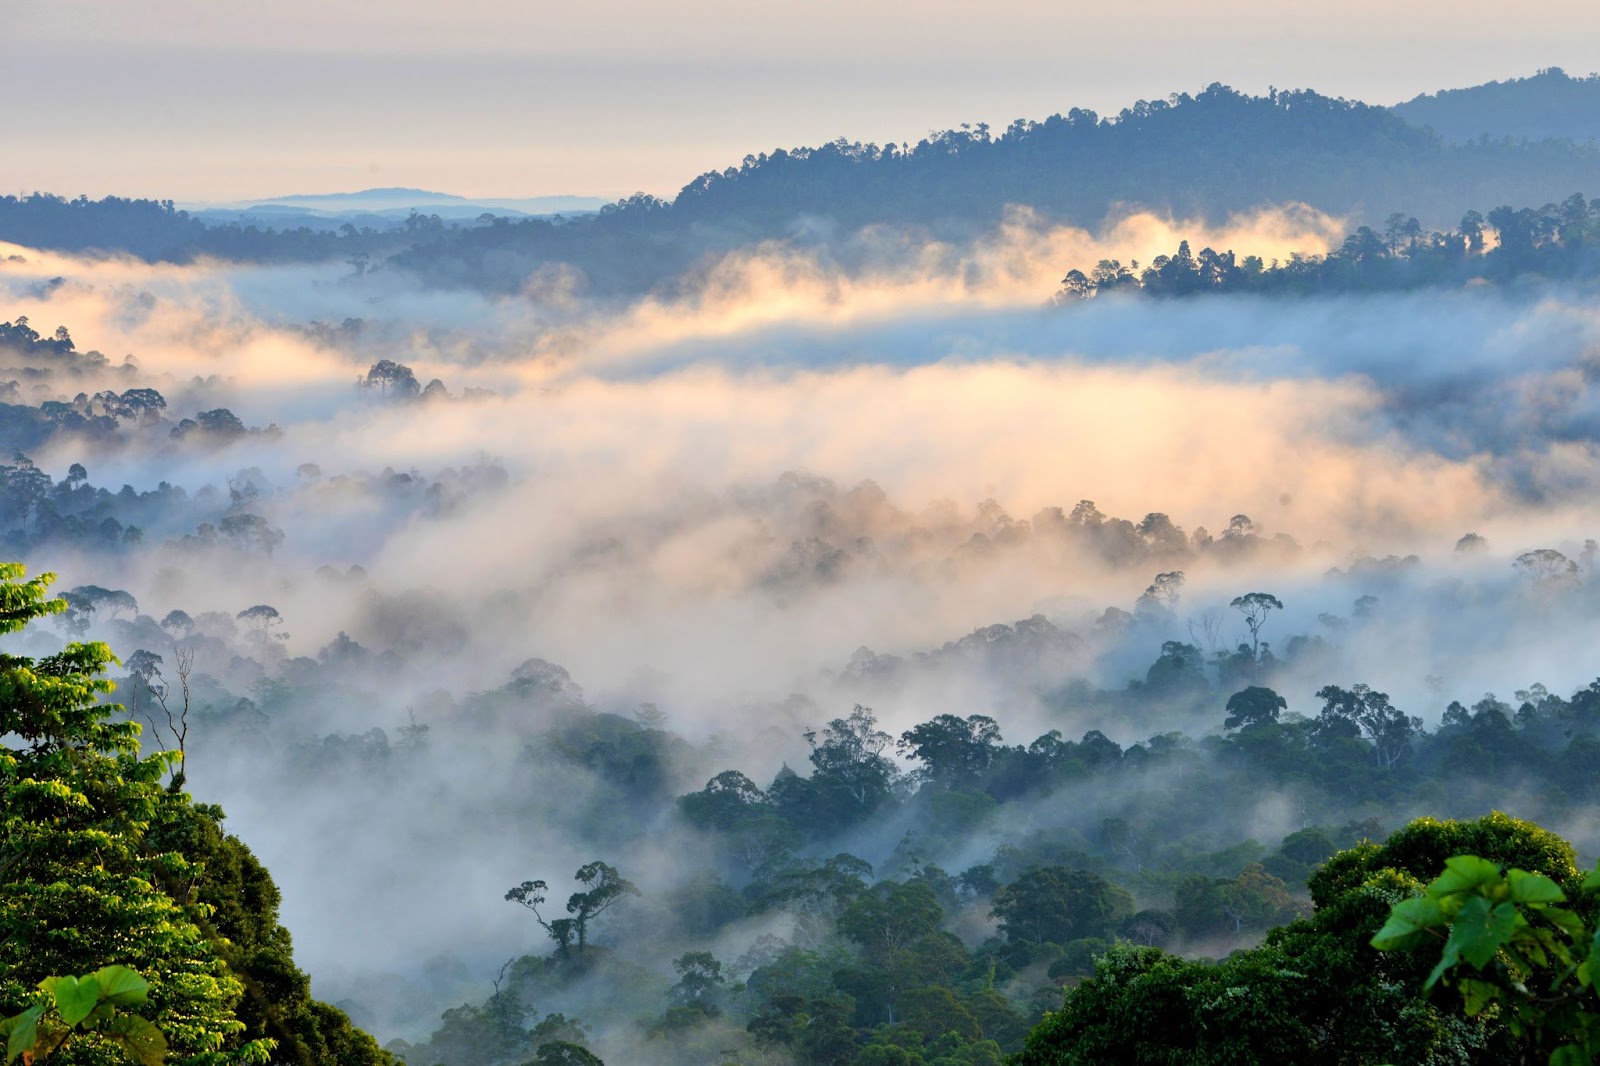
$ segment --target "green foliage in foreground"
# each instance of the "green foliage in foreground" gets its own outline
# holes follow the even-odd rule
[[[126,966],[108,966],[84,976],[47,977],[39,983],[40,1001],[17,1015],[0,1022],[0,1036],[6,1040],[6,1060],[8,1064],[20,1057],[31,1063],[50,1055],[78,1032],[93,1035],[118,1048],[143,1066],[162,1066],[168,1052],[165,1038],[151,1022],[137,1015],[117,1009],[145,1005],[148,995],[148,982]]]
[[[1416,820],[1379,845],[1367,843],[1334,856],[1309,879],[1315,912],[1271,932],[1260,947],[1236,952],[1218,964],[1184,959],[1153,948],[1117,945],[1100,957],[1094,975],[1068,993],[1061,1009],[1047,1015],[1012,1062],[1017,1066],[1060,1066],[1112,1062],[1156,1066],[1293,1062],[1306,1066],[1401,1062],[1411,1064],[1545,1062],[1539,1055],[1550,1025],[1568,1026],[1562,1009],[1540,997],[1582,979],[1564,969],[1583,959],[1572,919],[1550,915],[1553,888],[1565,899],[1585,892],[1570,844],[1537,826],[1497,813],[1471,822]],[[1427,994],[1431,984],[1460,962],[1475,964],[1493,941],[1491,977],[1468,975],[1465,1002]],[[1425,952],[1386,950],[1424,941],[1464,913],[1465,920],[1443,967]],[[1547,963],[1557,980],[1529,992],[1517,982]],[[1462,880],[1460,855],[1475,855],[1476,882]],[[1442,875],[1445,891],[1424,895],[1426,882]],[[1526,909],[1521,926],[1499,904]],[[1412,925],[1395,926],[1395,907]],[[1435,914],[1418,900],[1434,900]]]
[[[120,968],[96,969],[109,959],[119,960],[141,982],[148,1022],[164,1036],[171,1061],[189,1066],[287,1062],[317,1066],[380,1066],[393,1060],[340,1012],[310,999],[308,980],[293,964],[287,934],[276,921],[277,891],[244,845],[220,832],[221,810],[192,803],[168,778],[178,759],[170,753],[141,754],[138,725],[99,699],[113,689],[102,673],[116,659],[104,643],[75,643],[42,660],[0,653],[0,873],[0,1015],[20,1014],[7,1031],[20,1052],[29,1016],[34,1019],[36,1040],[59,1031],[47,1025],[53,1016],[78,1034],[49,1060],[61,1066],[108,1066],[147,1054],[155,1046],[149,1031],[117,1014],[78,1013],[90,994],[128,997],[135,988]],[[0,563],[0,636],[67,607],[63,600],[45,598],[53,574],[27,579],[21,564]],[[39,999],[40,990],[55,998],[54,1014],[28,1012],[51,1005]],[[92,971],[90,979],[55,977]]]
[[[1445,871],[1429,883],[1424,894],[1398,902],[1372,944],[1382,950],[1415,949],[1443,942],[1442,954],[1424,984],[1429,990],[1441,983],[1456,987],[1468,1016],[1497,1018],[1520,1043],[1526,1059],[1565,1066],[1593,1063],[1600,1054],[1600,1000],[1595,991],[1600,973],[1600,930],[1596,926],[1592,893],[1600,887],[1600,867],[1584,878],[1576,900],[1551,878],[1514,867],[1507,869],[1474,854],[1449,858]]]

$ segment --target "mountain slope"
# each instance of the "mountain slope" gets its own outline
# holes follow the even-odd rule
[[[1600,138],[1600,74],[1575,79],[1554,66],[1528,77],[1421,95],[1390,110],[1415,126],[1431,128],[1449,143],[1461,144],[1486,136],[1492,139],[1535,140],[1567,138],[1580,143]]]

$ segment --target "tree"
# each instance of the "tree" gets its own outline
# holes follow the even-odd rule
[[[1421,995],[1432,960],[1418,952],[1377,950],[1372,943],[1396,901],[1418,894],[1424,882],[1444,872],[1450,856],[1471,852],[1575,888],[1571,845],[1533,825],[1497,814],[1470,822],[1415,821],[1380,845],[1368,842],[1336,854],[1308,879],[1314,913],[1270,932],[1262,946],[1236,952],[1218,964],[1189,961],[1152,948],[1115,945],[1099,958],[1094,975],[1070,991],[1061,1007],[1031,1032],[1015,1066],[1076,1066],[1107,1062],[1217,1066],[1236,1063],[1294,1062],[1312,1066],[1366,1063],[1527,1062],[1501,1019]]]
[[[1133,912],[1133,901],[1130,894],[1091,871],[1059,866],[1031,870],[995,894],[991,916],[999,919],[1000,932],[1012,943],[1066,943],[1083,938],[1105,936],[1114,928],[1115,923]]]
[[[535,1058],[524,1066],[605,1066],[604,1062],[597,1056],[582,1046],[565,1040],[543,1042],[537,1048]]]
[[[739,771],[730,770],[721,772],[711,779],[701,791],[679,797],[678,806],[685,819],[698,828],[729,832],[744,826],[770,808],[766,796],[749,778]]]
[[[937,930],[943,912],[930,885],[918,881],[898,882],[885,881],[858,895],[839,917],[839,932],[861,945],[872,959],[883,962],[921,938]]]
[[[1391,705],[1387,694],[1374,691],[1364,684],[1356,684],[1350,691],[1329,685],[1319,690],[1315,696],[1325,702],[1318,719],[1318,728],[1328,735],[1348,734],[1352,726],[1371,743],[1376,764],[1390,770],[1407,752],[1422,729],[1422,719],[1407,715]]]
[[[1224,724],[1225,729],[1244,729],[1277,721],[1279,713],[1287,707],[1287,701],[1270,688],[1258,686],[1250,686],[1229,697],[1225,707],[1227,714]]]
[[[365,376],[358,384],[366,390],[377,390],[382,398],[407,399],[416,397],[420,393],[421,388],[411,368],[385,358],[373,364]]]
[[[1157,574],[1151,583],[1141,595],[1137,603],[1138,608],[1147,611],[1153,610],[1170,612],[1175,608],[1179,600],[1181,588],[1185,580],[1183,571],[1172,571]],[[1141,530],[1155,518],[1165,519],[1166,515],[1149,515],[1141,526]]]
[[[679,975],[679,981],[668,991],[668,997],[681,1006],[694,1006],[709,1014],[720,1013],[714,1002],[715,995],[726,983],[722,973],[722,965],[710,952],[701,951],[697,952],[686,952],[674,960],[673,967]]]
[[[169,737],[176,757],[176,763],[169,787],[174,790],[183,788],[187,777],[187,742],[191,696],[189,680],[193,667],[194,649],[189,647],[174,647],[174,669],[179,690],[173,692],[171,683],[161,673],[162,657],[143,650],[135,652],[126,663],[137,685],[134,702],[136,715],[149,726],[162,750],[166,750]],[[155,706],[144,703],[141,696],[148,696]],[[158,707],[160,712],[159,718],[155,712]]]
[[[1372,947],[1392,951],[1444,944],[1441,956],[1423,984],[1424,992],[1441,983],[1457,987],[1468,1016],[1495,1015],[1526,1048],[1524,1061],[1547,1061],[1553,1066],[1581,1066],[1600,1057],[1600,961],[1592,907],[1573,909],[1568,891],[1546,875],[1496,863],[1475,855],[1460,855],[1446,860],[1444,871],[1419,894],[1395,903],[1385,925],[1371,939]],[[1579,892],[1590,897],[1600,886],[1599,866],[1582,881]]]
[[[1260,592],[1253,592],[1235,598],[1230,602],[1230,606],[1240,611],[1244,618],[1252,639],[1252,655],[1259,659],[1260,640],[1259,634],[1271,612],[1284,609],[1282,602],[1272,595]]]
[[[0,498],[6,505],[3,509],[16,517],[19,530],[25,533],[28,528],[28,516],[34,515],[37,523],[37,516],[52,487],[51,477],[35,465],[32,460],[20,452],[15,452],[13,458],[13,465],[0,466]]]
[[[276,632],[283,624],[280,612],[269,604],[258,604],[241,611],[235,616],[237,621],[244,621],[252,638],[261,643],[274,639],[279,640],[287,639],[287,634]]]
[[[39,982],[41,1001],[19,1014],[0,1022],[0,1034],[7,1043],[7,1063],[21,1056],[27,1064],[48,1056],[80,1033],[117,1047],[144,1066],[162,1066],[166,1059],[167,1043],[160,1030],[145,1018],[117,1009],[145,1005],[148,995],[149,983],[128,967],[112,965],[82,976],[47,977]]]
[[[977,784],[996,756],[1001,735],[998,725],[993,718],[976,714],[963,719],[951,714],[942,714],[903,733],[897,745],[898,751],[924,763],[920,773],[923,779],[941,788],[950,789],[967,787]]]
[[[72,644],[45,660],[0,653],[0,810],[0,839],[6,842],[0,868],[0,1014],[13,1012],[31,998],[28,990],[50,975],[83,973],[116,958],[149,981],[149,1020],[164,1032],[176,1055],[190,1056],[230,1049],[247,1061],[266,1062],[271,1042],[240,1040],[244,1027],[234,1014],[244,989],[197,923],[206,916],[186,898],[174,899],[163,887],[192,881],[202,873],[185,854],[148,850],[146,835],[161,813],[186,806],[186,798],[169,794],[159,783],[172,761],[168,754],[140,755],[137,723],[111,717],[115,708],[98,700],[113,687],[102,675],[114,658],[104,643]],[[21,564],[0,563],[0,634],[16,632],[35,619],[63,610],[63,601],[44,598],[53,574],[26,579]]]
[[[567,901],[566,910],[571,918],[546,920],[538,908],[546,902],[548,884],[541,880],[527,881],[507,891],[504,898],[522,905],[533,913],[536,920],[557,943],[557,958],[568,958],[574,941],[580,956],[586,951],[590,924],[626,896],[639,894],[637,887],[621,877],[616,869],[603,862],[593,861],[579,868],[574,877],[580,884],[588,886],[588,890],[573,893]]]
[[[818,786],[840,790],[854,808],[851,813],[859,817],[871,812],[888,797],[892,783],[898,772],[892,761],[882,754],[892,741],[890,735],[876,729],[876,720],[869,709],[857,704],[848,718],[832,720],[823,731],[820,740],[814,730],[803,734],[812,748],[810,760],[815,768]]]
[[[1199,648],[1190,644],[1171,640],[1163,642],[1159,656],[1147,670],[1144,685],[1152,694],[1182,698],[1191,698],[1209,691],[1209,686],[1203,668],[1203,659]]]
[[[842,852],[822,863],[802,862],[783,870],[771,879],[766,894],[759,902],[759,907],[785,910],[795,916],[797,941],[814,946],[821,941],[835,915],[866,890],[866,879],[872,876],[873,866],[855,856]]]
[[[1577,585],[1579,577],[1579,569],[1577,564],[1555,549],[1538,549],[1520,554],[1513,562],[1513,566],[1518,572],[1532,581],[1537,588],[1556,589]]]
[[[138,611],[137,600],[129,593],[123,590],[113,590],[93,585],[77,586],[63,595],[69,602],[69,612],[75,610],[83,614],[91,621],[103,611],[108,618],[115,619],[124,611]]]
[[[248,513],[225,516],[218,525],[219,532],[240,552],[259,551],[270,557],[285,538],[283,531],[275,528],[262,516]]]
[[[247,435],[249,431],[242,421],[229,409],[219,408],[197,413],[193,419],[183,418],[169,433],[174,439],[201,438],[218,443],[226,443]]]

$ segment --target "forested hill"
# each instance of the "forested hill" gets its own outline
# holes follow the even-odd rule
[[[1393,112],[1416,127],[1430,128],[1449,143],[1461,144],[1486,137],[1492,140],[1539,140],[1568,138],[1579,143],[1600,139],[1600,75],[1573,77],[1552,66],[1532,76],[1421,95],[1394,107]]]
[[[1145,206],[1182,216],[1216,218],[1264,204],[1300,201],[1334,212],[1382,218],[1402,202],[1451,221],[1477,202],[1540,202],[1557,197],[1564,187],[1550,185],[1556,175],[1572,175],[1580,186],[1600,172],[1600,153],[1565,145],[1452,147],[1386,109],[1298,90],[1255,98],[1215,84],[1201,93],[1136,104],[1113,118],[1078,109],[1037,122],[1019,120],[998,136],[982,125],[949,131],[908,147],[838,143],[748,158],[740,168],[704,174],[682,190],[673,205],[674,213],[691,218],[783,219],[810,213],[856,224],[877,221],[993,220],[1005,204],[1026,204],[1065,221],[1095,225],[1117,204]]]
[[[1429,226],[1451,225],[1468,209],[1503,203],[1542,203],[1600,185],[1600,146],[1566,141],[1449,143],[1384,108],[1298,91],[1251,97],[1216,84],[1200,93],[1138,104],[1109,119],[1078,109],[1037,122],[1019,120],[998,135],[982,124],[935,134],[913,146],[847,142],[748,156],[739,167],[703,173],[669,201],[639,194],[583,219],[482,220],[460,225],[417,214],[397,230],[277,231],[237,225],[207,226],[169,205],[147,201],[0,197],[0,240],[76,251],[100,249],[180,261],[201,254],[241,260],[304,261],[350,258],[358,271],[386,263],[438,284],[517,292],[529,274],[554,261],[577,266],[596,292],[637,292],[681,275],[712,254],[798,232],[850,232],[872,223],[914,224],[955,238],[991,227],[1009,204],[1029,205],[1051,218],[1094,227],[1114,211],[1142,207],[1183,217],[1215,219],[1260,206],[1295,201],[1371,223],[1403,207]]]

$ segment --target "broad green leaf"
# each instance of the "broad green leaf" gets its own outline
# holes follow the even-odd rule
[[[46,1058],[63,1045],[71,1033],[71,1028],[60,1024],[52,1024],[51,1018],[44,1016],[33,1050],[35,1061]]]
[[[136,1006],[144,1004],[147,1000],[148,982],[135,971],[125,966],[114,965],[101,968],[94,976],[98,982],[101,998],[118,1006]]]
[[[1428,894],[1434,897],[1472,890],[1480,886],[1493,884],[1500,880],[1500,870],[1494,863],[1476,856],[1454,856],[1446,861],[1446,870],[1427,887]]]
[[[134,1015],[120,1015],[100,1027],[99,1031],[125,1048],[132,1057],[144,1066],[163,1066],[167,1049],[166,1039],[156,1026],[144,1018]]]
[[[1586,891],[1600,889],[1600,863],[1597,863],[1596,868],[1587,874],[1581,887]]]
[[[1381,950],[1389,950],[1411,946],[1415,943],[1419,934],[1442,927],[1445,922],[1444,915],[1437,902],[1425,897],[1415,897],[1402,901],[1394,906],[1387,922],[1370,941],[1372,946]]]
[[[1525,974],[1531,973],[1537,967],[1548,967],[1548,957],[1535,941],[1519,941],[1504,945],[1502,949],[1514,972]]]
[[[1515,902],[1528,904],[1565,902],[1566,897],[1557,884],[1546,876],[1511,868],[1505,875],[1510,891],[1510,898]]]
[[[1453,935],[1446,943],[1440,959],[1425,981],[1424,990],[1430,989],[1449,971],[1459,962],[1459,945]]]
[[[1579,1044],[1568,1044],[1554,1050],[1551,1054],[1549,1061],[1549,1066],[1591,1066],[1592,1060]]]
[[[1499,987],[1489,982],[1470,979],[1464,979],[1458,983],[1463,997],[1466,1011],[1469,1016],[1475,1016],[1500,998],[1502,991]]]
[[[1593,987],[1597,985],[1597,977],[1600,977],[1600,961],[1592,955],[1577,968],[1577,976],[1580,985],[1584,987]]]
[[[1481,897],[1473,897],[1465,903],[1452,928],[1450,941],[1458,946],[1459,954],[1476,968],[1483,969],[1507,942],[1516,925],[1518,915],[1515,906],[1509,902],[1491,906],[1488,900]]]
[[[24,1052],[32,1050],[37,1040],[37,1024],[44,1011],[43,1007],[35,1006],[5,1021],[7,1042],[7,1063],[12,1062]]]
[[[41,980],[39,987],[54,997],[57,1010],[68,1027],[75,1026],[93,1010],[99,1001],[100,995],[99,985],[92,974],[79,978],[68,975]]]
[[[1581,940],[1585,932],[1583,921],[1574,912],[1561,908],[1549,907],[1541,911],[1542,916],[1563,931],[1574,940]]]

